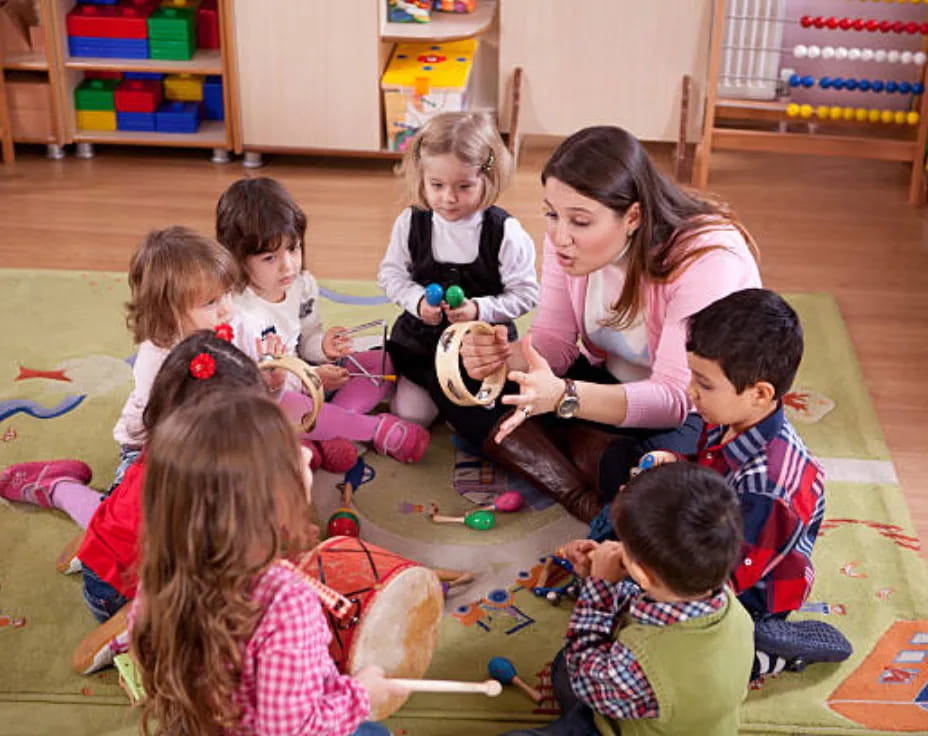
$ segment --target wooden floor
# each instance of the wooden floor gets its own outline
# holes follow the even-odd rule
[[[906,205],[908,172],[902,165],[871,161],[732,153],[715,155],[710,187],[734,206],[761,246],[764,284],[779,291],[829,291],[838,298],[921,538],[928,540],[928,210]],[[203,152],[102,148],[94,160],[47,161],[38,150],[21,149],[14,170],[0,169],[0,266],[103,270],[125,270],[132,250],[148,229],[183,223],[212,233],[214,204],[221,190],[245,172],[238,164],[212,166]],[[402,205],[402,195],[388,160],[276,158],[259,173],[283,179],[309,214],[308,266],[317,276],[372,279],[387,243],[393,219]],[[538,141],[523,152],[516,181],[501,201],[539,241],[543,231],[538,174],[551,146]],[[666,150],[655,148],[655,157],[664,165],[670,161]]]

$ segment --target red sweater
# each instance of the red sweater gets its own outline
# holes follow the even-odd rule
[[[140,531],[142,515],[142,491],[145,475],[145,457],[143,453],[126,471],[120,484],[110,495],[100,503],[91,520],[78,554],[81,563],[92,570],[99,578],[113,586],[120,594],[129,599],[134,598],[138,583],[138,571],[137,566],[140,550]]]

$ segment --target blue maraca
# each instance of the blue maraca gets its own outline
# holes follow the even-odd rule
[[[488,664],[488,672],[491,677],[503,684],[514,684],[521,688],[535,703],[539,703],[543,697],[538,691],[527,684],[517,676],[516,670],[513,664],[509,659],[497,656],[492,658]]]
[[[426,301],[430,306],[439,307],[444,297],[444,289],[439,283],[430,283],[425,290],[425,297]]]

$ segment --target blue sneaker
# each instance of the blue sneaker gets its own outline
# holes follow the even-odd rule
[[[853,652],[853,647],[844,635],[830,624],[818,620],[788,621],[777,618],[767,618],[755,622],[755,648],[770,655],[782,657],[788,663],[786,669],[793,671],[801,671],[808,664],[818,662],[840,662],[848,658]]]

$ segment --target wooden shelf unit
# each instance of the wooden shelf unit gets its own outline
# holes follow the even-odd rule
[[[57,35],[56,16],[54,6],[55,0],[40,0],[37,4],[39,15],[39,26],[41,30],[44,49],[39,51],[17,51],[5,53],[0,49],[0,75],[4,75],[8,72],[27,72],[36,76],[41,84],[43,78],[48,90],[49,120],[50,124],[48,134],[37,135],[33,132],[16,131],[13,111],[9,109],[10,121],[14,128],[12,137],[13,143],[45,144],[50,158],[61,158],[64,154],[62,147],[66,142],[64,115],[61,103],[61,79],[56,39]],[[6,84],[6,90],[8,99],[10,95],[10,85]]]
[[[905,134],[893,137],[857,135],[829,132],[813,132],[821,128],[854,128],[861,134],[874,129],[874,124],[857,122],[794,118],[786,115],[784,104],[724,99],[717,94],[726,16],[726,0],[716,0],[712,31],[712,40],[702,137],[696,147],[692,183],[696,187],[705,188],[708,183],[712,151],[721,149],[809,155],[840,156],[903,162],[911,165],[908,199],[913,206],[925,203],[925,149],[928,132],[928,93],[921,93],[918,105],[919,121],[917,126],[901,125],[883,125],[882,130],[889,128]],[[779,130],[760,130],[735,126],[736,121],[764,121],[783,122]],[[924,85],[928,81],[928,65],[923,65],[920,78]],[[808,124],[808,133],[791,130],[798,123]],[[717,120],[733,121],[723,125],[716,125]]]
[[[218,0],[221,49],[197,49],[191,60],[132,59],[84,57],[73,57],[69,55],[66,22],[67,13],[76,5],[75,0],[50,0],[54,5],[56,24],[55,42],[60,60],[61,96],[66,142],[89,145],[102,144],[203,148],[225,153],[234,148],[234,92],[229,88],[234,85],[229,65],[229,37],[227,27],[231,0]],[[94,71],[143,72],[174,74],[184,73],[222,76],[225,113],[225,121],[202,120],[196,133],[170,133],[139,131],[102,131],[77,129],[74,101],[74,90],[84,78],[84,72]]]

